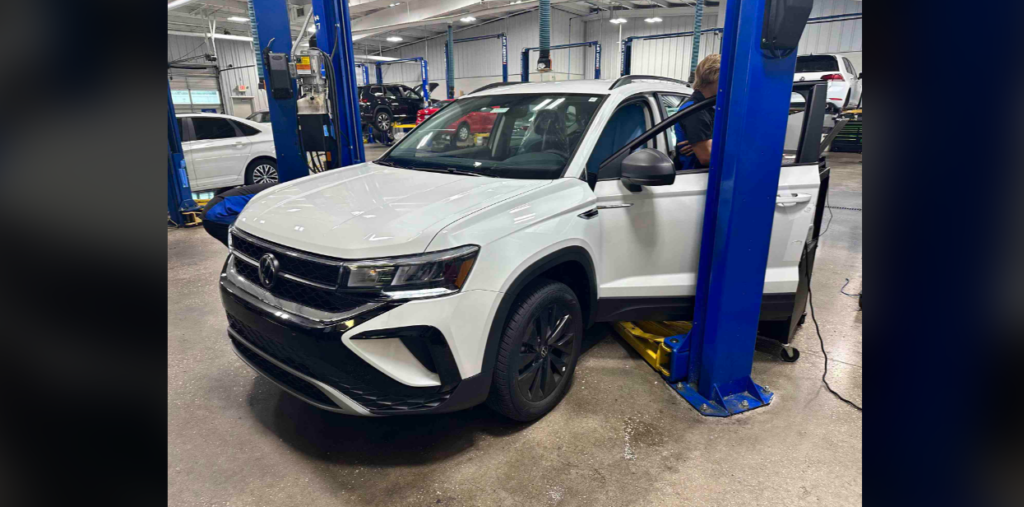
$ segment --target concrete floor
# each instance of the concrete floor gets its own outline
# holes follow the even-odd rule
[[[810,318],[793,342],[803,353],[798,363],[785,363],[758,351],[752,377],[777,393],[770,406],[726,419],[704,418],[664,384],[651,368],[604,324],[591,329],[572,391],[551,414],[532,424],[513,423],[482,407],[448,415],[368,419],[340,416],[306,405],[248,369],[230,350],[216,283],[227,249],[200,229],[168,230],[168,484],[170,505],[491,506],[755,505],[818,506],[860,505],[861,501],[862,415],[834,398],[819,382],[824,362]],[[861,291],[861,211],[836,210],[819,248],[813,282],[815,309],[830,358],[829,379],[832,387],[859,404],[861,400],[861,316],[855,299],[838,293],[846,278],[852,279],[846,292]],[[861,155],[833,154],[831,206],[861,208]]]

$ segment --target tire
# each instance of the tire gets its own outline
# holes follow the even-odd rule
[[[471,131],[470,127],[468,123],[463,123],[459,125],[456,133],[456,137],[460,143],[470,139]]]
[[[566,394],[571,386],[574,371],[580,352],[583,333],[582,311],[576,295],[568,286],[560,282],[541,278],[536,280],[524,289],[512,307],[501,338],[488,403],[497,412],[517,421],[531,421],[541,418],[553,409]]]
[[[270,159],[262,158],[252,161],[246,169],[245,176],[245,185],[268,183],[279,183],[279,175],[277,170],[276,161]]]
[[[381,133],[390,133],[392,126],[393,116],[389,110],[385,109],[381,109],[374,113],[373,122],[373,128]]]

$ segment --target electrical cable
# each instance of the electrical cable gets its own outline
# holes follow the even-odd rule
[[[828,391],[841,400],[859,411],[862,411],[862,407],[847,399],[831,388],[826,379],[828,368],[828,357],[825,348],[819,325],[816,320],[813,303],[813,296],[811,288],[812,283],[811,274],[811,264],[809,260],[808,250],[805,245],[805,262],[807,274],[808,302],[810,307],[812,320],[815,326],[816,333],[818,337],[822,353],[824,357],[824,370],[822,376],[822,381]]]
[[[850,279],[846,277],[846,281],[839,291],[842,294],[851,297],[859,297],[860,295],[861,294],[856,294],[848,293],[844,291],[845,287],[850,283]]]
[[[824,229],[819,233],[818,237],[819,239],[826,233],[829,228],[831,222],[834,215],[831,208],[828,204],[828,200],[830,192],[827,190],[825,200],[825,206],[829,211],[829,218]]]

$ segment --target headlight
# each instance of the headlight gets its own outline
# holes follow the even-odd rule
[[[470,245],[448,250],[406,257],[345,263],[345,282],[343,286],[350,291],[360,291],[379,292],[389,299],[402,299],[432,297],[450,294],[460,291],[469,275],[479,251],[479,247]]]

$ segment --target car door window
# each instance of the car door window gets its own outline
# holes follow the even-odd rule
[[[201,117],[193,117],[192,121],[197,140],[212,140],[230,138],[236,137],[236,130],[229,120],[222,118],[217,118],[211,117],[207,118]]]
[[[659,102],[662,109],[662,119],[666,118],[677,112],[681,107],[685,103],[689,100],[690,96],[683,94],[658,94]],[[675,161],[675,147],[677,143],[675,129],[667,129],[665,133],[668,139],[669,154]]]
[[[386,92],[386,95],[390,97],[387,98],[399,97],[402,95],[401,94],[397,86],[386,86],[385,88]]]
[[[186,142],[191,141],[187,126],[187,121],[183,118],[178,117],[177,120],[178,127],[180,139],[182,142]]]
[[[609,120],[601,134],[586,165],[588,173],[597,173],[598,179],[616,179],[620,177],[621,169],[620,164],[610,164],[606,166],[603,172],[598,173],[599,167],[603,161],[627,144],[641,135],[653,125],[653,116],[645,97],[635,100],[631,100],[618,108]],[[651,141],[637,147],[634,150],[653,146]]]
[[[384,88],[380,86],[371,86],[370,91],[371,95],[375,96],[382,95],[384,92]]]
[[[241,131],[243,136],[253,136],[262,132],[260,130],[240,122],[229,120],[236,127]]]

